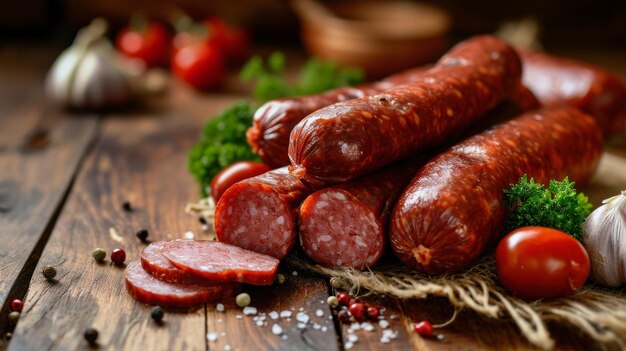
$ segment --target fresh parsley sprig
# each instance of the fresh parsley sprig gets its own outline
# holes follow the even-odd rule
[[[318,93],[338,87],[358,84],[363,81],[364,76],[362,70],[352,67],[342,68],[332,61],[325,61],[315,58],[309,59],[301,69],[297,82],[291,84],[285,77],[285,59],[283,53],[275,52],[269,56],[266,65],[258,55],[252,58],[243,68],[240,74],[241,79],[245,81],[256,80],[254,95],[257,100],[263,102],[287,96],[298,96]]]
[[[543,185],[535,183],[532,177],[529,181],[527,175],[524,175],[517,184],[511,184],[511,188],[504,191],[506,204],[511,210],[507,224],[507,230],[513,230],[526,226],[540,226],[558,229],[571,235],[578,240],[582,240],[582,226],[587,216],[591,213],[593,206],[588,202],[588,198],[582,193],[577,193],[574,188],[575,182],[569,182],[567,176],[562,182],[551,180],[547,189]]]

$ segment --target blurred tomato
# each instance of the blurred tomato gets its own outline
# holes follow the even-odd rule
[[[209,37],[212,38],[223,51],[227,57],[236,61],[241,61],[247,58],[249,54],[249,39],[247,33],[243,28],[230,25],[220,18],[212,18],[204,22],[207,28]]]
[[[198,89],[209,89],[218,87],[222,81],[224,76],[225,64],[223,56],[218,47],[214,43],[198,42],[183,47],[175,52],[172,62],[172,70],[175,75],[188,84]]]
[[[146,63],[149,67],[163,66],[167,64],[170,56],[170,36],[165,26],[155,21],[151,21],[139,26],[141,28],[124,27],[118,34],[116,38],[116,46],[121,53],[128,57],[140,59]]]
[[[497,274],[501,284],[514,295],[526,299],[535,299],[559,297],[573,293],[583,285],[588,277],[590,269],[590,262],[587,252],[581,244],[571,236],[559,230],[542,227],[524,227],[507,234],[497,246],[495,256]]]
[[[218,172],[212,180],[210,185],[211,191],[211,195],[216,204],[222,195],[229,187],[238,182],[264,173],[272,169],[268,166],[261,163],[249,161],[240,161],[232,164]]]

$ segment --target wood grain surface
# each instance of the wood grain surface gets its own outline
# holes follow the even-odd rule
[[[37,55],[28,55],[22,60],[16,60],[15,48],[7,47],[0,50],[0,275],[0,315],[4,316],[9,313],[8,305],[12,299],[24,297],[30,277],[45,244],[52,225],[62,206],[78,166],[90,143],[95,137],[98,122],[96,115],[80,115],[72,116],[50,109],[44,101],[41,81],[45,73],[45,68],[52,60],[57,51],[37,51]],[[7,318],[0,318],[0,331],[6,328]]]
[[[69,350],[85,348],[86,343],[82,335],[85,329],[92,327],[100,331],[99,343],[102,348],[114,350],[123,349],[173,350],[178,349],[206,350],[205,314],[203,308],[191,313],[167,313],[164,325],[156,325],[150,318],[150,306],[137,303],[127,295],[124,283],[124,268],[106,263],[100,264],[91,258],[91,251],[98,246],[110,251],[118,246],[126,250],[128,262],[137,258],[144,245],[135,236],[136,229],[145,228],[150,232],[149,240],[179,238],[195,224],[195,219],[182,212],[186,203],[197,196],[197,188],[186,171],[186,152],[193,142],[198,132],[199,119],[194,121],[177,111],[169,110],[162,114],[109,115],[103,123],[98,143],[89,155],[39,261],[37,272],[45,265],[55,265],[58,271],[57,279],[51,284],[38,273],[33,276],[22,316],[9,346],[9,350],[24,350],[47,349]],[[121,208],[124,201],[130,201],[134,210],[128,213]],[[118,234],[111,235],[110,228],[114,228]]]

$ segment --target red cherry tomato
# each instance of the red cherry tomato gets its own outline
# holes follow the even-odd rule
[[[201,90],[214,88],[218,87],[222,80],[225,72],[224,61],[222,54],[217,46],[210,43],[202,42],[186,46],[176,52],[173,59],[172,65],[172,69],[175,75],[190,85]]]
[[[524,227],[507,234],[498,245],[495,254],[497,275],[502,285],[513,294],[521,298],[530,300],[534,299],[560,297],[573,293],[583,285],[588,277],[590,269],[590,262],[587,252],[579,242],[571,236],[561,231],[543,227]]]
[[[118,34],[116,40],[116,46],[121,53],[128,57],[140,59],[145,62],[148,67],[153,67],[166,65],[169,59],[170,53],[170,36],[165,26],[157,22],[151,21],[145,27],[140,30],[136,30],[128,27],[123,28]]]
[[[247,33],[243,28],[230,25],[220,18],[212,18],[204,22],[209,34],[209,36],[222,50],[228,58],[238,61],[244,60],[249,55],[249,39]]]
[[[211,195],[215,202],[217,203],[222,195],[229,187],[238,182],[264,173],[272,169],[268,166],[261,163],[249,161],[240,161],[242,162],[237,162],[225,168],[216,174],[216,175],[212,180],[210,185]]]

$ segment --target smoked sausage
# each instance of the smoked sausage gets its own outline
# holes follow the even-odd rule
[[[606,137],[623,132],[626,121],[626,86],[623,80],[601,68],[585,63],[538,52],[528,51],[520,51],[523,67],[522,81],[535,95],[544,106],[570,105],[578,108],[596,117]]]
[[[479,36],[460,43],[440,59],[436,66],[414,81],[386,91],[377,95],[340,102],[321,109],[311,114],[295,126],[290,136],[289,155],[291,162],[290,173],[310,184],[340,183],[372,172],[396,161],[438,146],[457,136],[482,117],[519,86],[521,74],[521,63],[515,50],[502,40],[492,36]]]
[[[316,263],[329,267],[349,267],[361,270],[374,265],[382,256],[387,245],[387,230],[389,217],[397,199],[425,161],[420,159],[408,161],[400,165],[391,167],[347,183],[319,190],[306,198],[301,205],[299,215],[299,233],[300,243],[305,253]]]
[[[589,179],[599,159],[602,149],[602,135],[600,126],[594,118],[575,108],[566,106],[532,111],[462,141],[428,162],[417,174],[401,196],[393,212],[390,227],[390,244],[397,257],[409,266],[429,274],[451,273],[461,270],[472,262],[503,234],[508,210],[505,205],[503,191],[525,174],[533,178],[539,183],[546,184],[552,179],[561,180],[567,176],[572,181],[583,184]]]
[[[301,246],[306,254],[317,263],[329,267],[349,267],[362,270],[373,265],[380,259],[388,245],[388,237],[387,233],[390,214],[398,198],[408,183],[425,162],[428,156],[410,160],[349,182],[320,190],[308,196],[302,203],[299,213],[299,237]],[[539,103],[528,89],[520,85],[506,100],[501,103],[476,125],[467,130],[465,135],[475,134],[499,122],[503,122],[523,112],[539,108]]]
[[[263,159],[264,163],[274,168],[289,165],[288,149],[290,133],[294,126],[312,112],[334,103],[376,94],[409,81],[413,80],[427,70],[427,67],[418,67],[389,77],[383,81],[351,87],[344,87],[332,90],[319,94],[273,100],[266,103],[256,111],[253,120],[253,125],[246,132],[247,140],[252,149]]]
[[[214,221],[216,234],[219,241],[280,259],[284,258],[294,246],[296,239],[296,213],[302,200],[315,190],[290,174],[286,166],[236,183],[223,194],[216,206]]]

